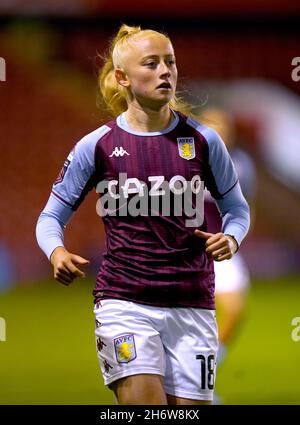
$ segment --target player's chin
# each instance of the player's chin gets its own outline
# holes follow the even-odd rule
[[[155,96],[152,100],[153,105],[155,105],[159,107],[160,108],[165,105],[169,104],[173,97],[172,95],[164,93],[160,93],[160,94]]]
[[[171,89],[157,89],[155,95],[156,93],[156,97],[160,99],[164,99],[168,101],[169,102],[174,96],[174,91]]]

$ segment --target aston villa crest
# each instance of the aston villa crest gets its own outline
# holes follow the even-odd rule
[[[195,158],[195,149],[194,138],[192,137],[180,137],[182,138],[177,138],[178,149],[180,157],[181,157],[188,160]]]
[[[135,359],[137,355],[135,345],[134,335],[132,334],[127,334],[114,339],[114,343],[116,356],[118,363],[127,363]]]

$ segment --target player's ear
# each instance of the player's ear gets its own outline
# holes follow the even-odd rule
[[[120,68],[116,68],[115,72],[115,76],[116,80],[121,86],[125,87],[129,87],[130,85],[130,83],[126,74],[124,70]]]

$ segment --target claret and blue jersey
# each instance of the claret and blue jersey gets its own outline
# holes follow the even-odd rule
[[[214,277],[213,260],[205,253],[204,241],[194,235],[195,227],[187,225],[187,214],[175,214],[173,203],[168,214],[152,207],[151,200],[168,196],[174,203],[174,194],[182,192],[182,188],[191,188],[191,204],[196,207],[195,199],[202,181],[216,201],[222,215],[223,232],[234,235],[239,244],[249,228],[249,208],[241,192],[236,172],[223,142],[215,131],[177,112],[173,112],[174,118],[168,128],[160,132],[140,133],[129,128],[124,113],[82,138],[68,157],[60,174],[53,186],[50,198],[38,221],[37,236],[39,244],[49,258],[55,247],[63,245],[64,227],[89,191],[94,188],[100,193],[99,187],[105,182],[117,205],[111,214],[107,213],[102,217],[107,238],[105,255],[97,277],[94,293],[95,299],[115,298],[159,306],[172,306],[214,308]],[[123,200],[129,203],[133,196],[146,195],[148,201],[147,214],[132,215],[129,208],[126,214],[120,214]],[[205,220],[196,227],[206,230]]]

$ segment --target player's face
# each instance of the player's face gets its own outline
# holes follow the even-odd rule
[[[174,95],[176,90],[177,78],[177,70],[173,48],[171,43],[166,37],[158,35],[152,35],[145,38],[137,38],[131,42],[124,58],[124,79],[122,84],[129,89],[130,97],[130,101],[137,101],[140,105],[149,107],[154,109],[158,109],[170,102]]]

